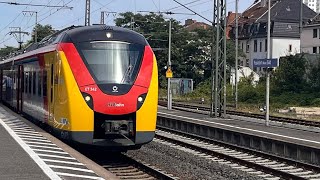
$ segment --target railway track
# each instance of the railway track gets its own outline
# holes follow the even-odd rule
[[[101,165],[121,179],[130,179],[153,180],[158,179],[173,180],[178,179],[169,174],[167,174],[158,169],[157,168],[144,163],[136,160],[126,155],[122,154],[121,157],[114,162],[107,163]]]
[[[245,171],[250,174],[254,174],[262,178],[270,180],[281,179],[320,179],[320,167],[295,161],[281,157],[233,145],[209,139],[186,133],[173,130],[157,126],[158,130],[156,134],[156,141],[172,146],[180,146],[177,148],[188,148],[190,152],[196,153],[205,158],[221,163],[229,165],[234,168]]]
[[[172,108],[180,110],[198,113],[205,114],[209,114],[210,112],[210,107],[203,106],[191,104],[182,103],[178,102],[173,102],[173,106]],[[270,120],[272,121],[284,123],[288,123],[302,125],[306,126],[319,127],[320,129],[320,122],[315,121],[311,121],[299,119],[289,118],[274,116],[270,116]],[[232,115],[242,116],[256,118],[260,119],[264,119],[265,117],[265,115],[263,114],[259,114],[242,112],[230,110],[227,110],[227,114]],[[159,104],[161,106],[167,106],[167,101],[159,101],[158,105]]]
[[[85,147],[77,148],[77,149],[86,156],[101,166],[115,175],[120,179],[126,179],[147,180],[164,179],[173,180],[180,179],[170,174],[168,174],[155,167],[138,160],[123,153],[119,153],[115,152],[105,151],[101,149],[93,149],[89,150]]]

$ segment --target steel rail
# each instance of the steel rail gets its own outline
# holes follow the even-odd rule
[[[247,148],[242,147],[232,144],[221,141],[211,139],[192,134],[171,129],[157,125],[157,129],[176,134],[193,139],[194,139],[224,147],[234,150],[264,158],[276,161],[285,163],[292,166],[309,170],[316,172],[320,172],[320,167],[318,166],[296,161],[282,157],[254,150]],[[270,173],[278,177],[285,179],[306,179],[293,174],[282,171],[261,165],[245,160],[214,151],[184,142],[176,139],[172,139],[167,137],[156,134],[156,138],[160,139],[192,149],[203,153],[215,156],[249,167],[262,171],[266,173]]]

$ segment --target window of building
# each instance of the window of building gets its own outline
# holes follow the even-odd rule
[[[313,52],[314,54],[317,53],[317,47],[313,47]]]
[[[246,67],[249,67],[249,59],[246,59]]]
[[[313,38],[317,38],[318,36],[318,29],[313,29]]]
[[[289,52],[292,52],[292,46],[293,45],[289,44]]]
[[[265,40],[265,51],[266,53],[268,49],[267,45],[268,47],[268,43],[266,38]]]
[[[257,40],[254,40],[254,52],[257,52]]]
[[[246,52],[249,53],[250,49],[250,45],[251,44],[247,43],[246,48]]]
[[[243,42],[241,48],[243,51],[244,47],[244,43]]]
[[[261,53],[262,51],[262,42],[260,40],[260,42],[259,46],[260,44],[259,49]]]

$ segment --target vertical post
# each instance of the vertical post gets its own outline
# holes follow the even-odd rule
[[[214,104],[215,98],[215,65],[215,61],[214,63],[215,57],[214,51],[215,47],[215,38],[214,34],[215,32],[215,28],[217,31],[217,27],[216,22],[217,21],[216,14],[216,0],[213,0],[213,13],[212,30],[212,41],[211,58],[211,92],[211,106],[210,117],[213,117],[214,115],[215,109],[214,111],[215,106],[215,102]]]
[[[134,30],[134,17],[131,17],[131,29]]]
[[[171,78],[168,78],[168,85],[167,90],[168,90],[167,94],[168,92],[167,103],[168,101],[167,109],[170,110],[172,109],[172,98],[171,83]],[[169,39],[168,60],[168,69],[171,69],[171,30],[172,28],[171,19],[169,19]]]
[[[303,0],[300,0],[300,20],[299,27],[300,41],[300,53],[302,53],[302,50],[301,37],[303,29]]]
[[[100,24],[104,24],[105,20],[104,22],[105,13],[106,12],[102,11],[101,12]]]
[[[39,12],[35,11],[35,44],[37,41],[38,36],[37,29],[37,13]]]
[[[220,88],[219,83],[219,67],[220,49],[220,25],[221,27],[220,18],[220,5],[219,0],[216,0],[216,43],[216,50],[215,67],[215,108],[215,117],[218,117],[218,107],[221,111],[220,107],[219,86]]]
[[[271,47],[270,49],[271,41],[271,22],[271,2],[272,1],[268,0],[268,23],[267,28],[268,26],[267,35],[267,59],[270,59],[271,57]],[[269,101],[270,81],[270,77],[269,70],[267,67],[266,74],[267,72],[266,83],[266,110],[265,125],[268,126],[269,126]]]
[[[18,41],[19,45],[19,50],[22,49],[22,42],[23,44],[22,39],[21,33],[22,35],[21,31],[21,27],[18,27],[19,31],[19,43]]]
[[[85,26],[89,26],[90,24],[90,0],[86,0],[85,16]]]
[[[215,117],[219,117],[223,116],[225,119],[226,115],[226,30],[225,32],[226,26],[226,0],[214,0],[214,16],[216,35],[214,39],[215,39],[215,55],[216,53],[215,60],[215,76],[214,93],[214,97],[215,105],[214,107]]]
[[[235,108],[238,109],[238,80],[237,82],[238,76],[238,44],[239,46],[238,37],[238,33],[239,35],[238,28],[239,24],[238,23],[238,6],[239,0],[236,0],[235,10],[236,12],[235,19],[236,17],[235,21],[236,25],[234,26],[236,26],[235,39],[235,57],[236,55],[235,62]]]
[[[223,34],[222,32],[223,38],[223,51],[224,53],[222,54],[223,60],[223,87],[222,85],[223,91],[223,101],[222,105],[223,111],[223,118],[226,118],[226,94],[227,96],[226,89],[226,83],[227,85],[226,78],[227,77],[226,70],[226,55],[227,49],[226,45],[227,41],[226,31],[227,27],[226,8],[227,4],[226,1],[222,4],[221,9],[222,7],[221,13],[221,17],[224,21],[223,20],[224,24],[222,25],[223,27]]]

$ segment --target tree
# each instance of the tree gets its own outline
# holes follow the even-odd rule
[[[25,46],[26,46],[34,42],[35,38],[35,32],[37,32],[37,42],[41,41],[44,37],[51,35],[56,31],[54,30],[53,29],[51,25],[45,25],[37,24],[33,29],[32,33],[32,37],[31,40],[28,41]]]
[[[17,49],[17,48],[10,46],[5,46],[5,48],[1,48],[0,51],[0,55],[1,59],[8,55],[12,52],[16,51]]]
[[[304,57],[300,55],[296,55],[294,56],[290,55],[285,57],[280,58],[280,65],[276,70],[274,74],[273,82],[274,84],[273,86],[275,91],[280,92],[289,92],[298,93],[304,90],[305,90],[306,84],[306,61]]]
[[[172,66],[174,74],[174,77],[191,78],[195,81],[195,87],[200,83],[210,78],[211,74],[211,54],[212,42],[214,33],[212,28],[205,30],[201,29],[197,29],[189,33],[178,21],[171,19],[172,23],[172,35],[171,54]],[[134,27],[134,30],[144,35],[148,41],[151,47],[155,49],[154,51],[158,61],[160,85],[160,87],[166,87],[167,85],[165,75],[168,58],[168,30],[169,20],[164,18],[160,13],[160,15],[152,13],[144,15],[140,14],[134,14],[131,12],[121,13],[119,18],[115,19],[115,24],[118,26],[128,28]],[[229,68],[234,64],[234,46],[231,41],[227,43],[227,59]]]
[[[310,87],[312,92],[319,93],[320,91],[320,61],[318,61],[317,64],[316,64],[310,68],[309,77],[310,83]]]

